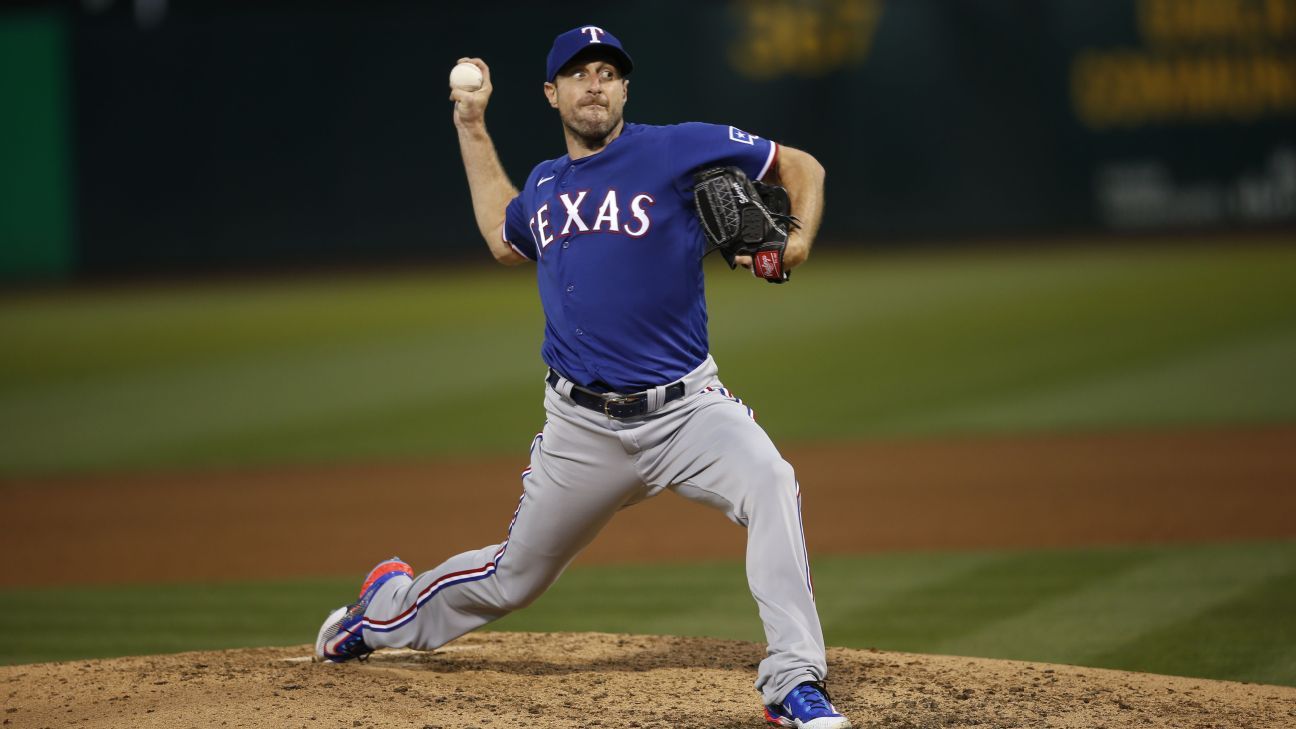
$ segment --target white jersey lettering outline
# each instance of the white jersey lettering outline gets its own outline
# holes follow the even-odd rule
[[[646,193],[641,193],[632,198],[630,205],[631,213],[634,219],[640,222],[638,230],[632,231],[630,225],[625,226],[622,232],[631,237],[637,238],[646,234],[651,226],[651,220],[644,206],[645,201],[648,206],[655,204],[655,199],[650,195]]]
[[[589,231],[589,228],[580,216],[579,206],[589,192],[588,190],[580,190],[573,202],[567,193],[563,193],[558,197],[565,209],[567,219],[560,233],[562,235],[567,235],[573,222],[576,224],[578,232],[584,232]]]
[[[545,230],[549,225],[549,221],[547,216],[549,205],[547,202],[539,208],[536,213],[537,227],[540,235],[541,243],[541,248],[547,247],[554,239],[554,235],[545,235]]]
[[[608,230],[612,232],[620,232],[619,215],[619,210],[615,188],[609,190],[600,207],[592,228],[593,231],[601,231],[603,221],[607,221],[610,224]]]

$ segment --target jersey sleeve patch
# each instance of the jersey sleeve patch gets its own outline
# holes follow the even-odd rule
[[[733,126],[729,126],[729,139],[732,141],[749,145],[754,145],[754,140],[758,138]]]
[[[776,146],[772,141],[733,126],[693,122],[687,122],[671,128],[669,160],[681,194],[687,197],[691,195],[694,174],[699,170],[719,166],[734,166],[740,168],[750,179],[760,179],[775,162]]]

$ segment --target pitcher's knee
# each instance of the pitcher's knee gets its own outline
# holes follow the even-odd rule
[[[498,608],[503,612],[510,613],[525,608],[534,602],[543,592],[543,589],[538,591],[516,594],[512,594],[506,593]]]
[[[745,477],[750,494],[759,499],[771,499],[786,498],[795,494],[796,485],[795,472],[789,463],[776,455],[770,457],[758,459],[750,462],[745,470]]]
[[[500,576],[499,603],[499,610],[506,612],[512,612],[529,606],[544,593],[557,577],[549,578],[541,574]]]

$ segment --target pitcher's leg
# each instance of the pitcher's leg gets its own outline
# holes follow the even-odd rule
[[[822,631],[815,604],[801,518],[799,486],[793,471],[744,406],[717,392],[702,395],[710,399],[689,416],[668,450],[659,455],[659,478],[674,473],[672,489],[685,497],[718,508],[732,520],[747,528],[746,570],[750,589],[757,603],[767,638],[770,654],[761,662],[756,686],[767,704],[775,704],[800,682],[823,680],[827,671]]]
[[[372,648],[406,646],[429,650],[527,605],[543,593],[625,502],[635,499],[643,487],[615,435],[602,435],[555,418],[552,414],[544,432],[532,446],[531,467],[523,473],[524,492],[504,543],[456,555],[439,566],[412,579],[400,575],[377,593],[364,616],[364,641]]]
[[[430,650],[525,605],[519,594],[535,599],[557,575],[541,581],[542,570],[535,570],[533,584],[520,584],[511,572],[506,569],[503,578],[496,577],[503,567],[505,555],[525,562],[517,556],[521,550],[506,539],[503,543],[455,555],[436,567],[413,578],[396,576],[378,592],[366,611],[363,625],[365,642],[372,648],[411,647]],[[525,494],[510,527],[511,532],[526,500]]]

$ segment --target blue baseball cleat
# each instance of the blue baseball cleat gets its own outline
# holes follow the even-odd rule
[[[318,662],[343,662],[357,658],[365,658],[374,650],[364,643],[362,623],[365,611],[374,596],[387,581],[398,575],[413,578],[412,568],[396,556],[379,564],[370,571],[361,587],[358,600],[335,610],[326,618],[319,631],[315,645],[314,659]]]
[[[765,718],[771,725],[783,727],[794,727],[800,729],[851,729],[852,725],[842,714],[838,713],[832,704],[822,683],[816,682],[806,682],[795,687],[785,698],[781,704],[765,706]]]

